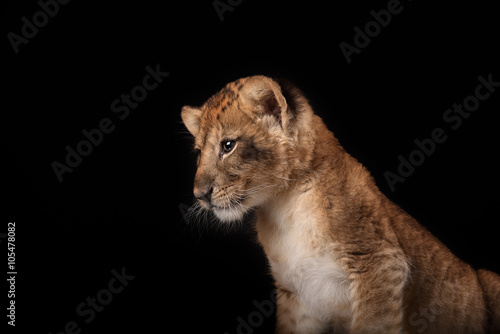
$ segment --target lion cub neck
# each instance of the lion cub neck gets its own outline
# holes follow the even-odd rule
[[[257,227],[259,240],[267,255],[278,292],[289,293],[288,298],[293,305],[292,299],[300,295],[300,305],[321,318],[328,319],[335,324],[336,333],[342,333],[347,329],[352,318],[352,302],[349,292],[348,273],[338,264],[334,250],[339,246],[332,238],[329,218],[333,209],[331,203],[324,206],[318,204],[329,200],[324,195],[325,187],[340,184],[341,176],[349,162],[354,164],[354,171],[359,167],[350,159],[346,159],[345,153],[331,133],[326,128],[321,120],[316,116],[308,133],[313,135],[313,146],[309,148],[313,153],[309,162],[308,171],[296,177],[289,187],[274,196],[257,210]],[[329,180],[327,184],[322,181]]]

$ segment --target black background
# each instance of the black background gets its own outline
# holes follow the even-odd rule
[[[345,148],[371,171],[382,191],[426,226],[456,254],[475,267],[500,271],[497,209],[500,204],[497,155],[500,88],[454,131],[442,119],[445,111],[474,93],[480,75],[500,81],[498,42],[499,24],[496,9],[487,1],[475,3],[402,1],[403,10],[348,63],[338,45],[343,41],[353,45],[355,25],[361,28],[374,18],[369,13],[387,8],[388,1],[354,2],[308,2],[244,0],[219,17],[212,2],[100,2],[72,1],[59,7],[59,12],[15,53],[7,37],[8,32],[21,33],[23,15],[31,20],[40,7],[35,1],[3,1],[1,9],[2,62],[1,135],[1,232],[7,232],[7,222],[16,221],[16,298],[17,332],[60,333],[69,321],[75,321],[83,333],[111,333],[132,332],[237,333],[238,317],[245,319],[256,310],[253,301],[267,300],[273,288],[266,261],[248,221],[236,229],[190,222],[182,214],[192,202],[192,181],[196,168],[191,139],[180,120],[182,105],[198,105],[228,82],[247,75],[260,74],[287,78],[300,87]],[[397,172],[399,154],[407,157],[416,147],[413,140],[428,138],[434,128],[443,127],[449,137],[392,193],[383,177],[386,171]],[[64,162],[67,144],[74,148],[84,138],[81,131],[96,128],[102,118],[110,118],[116,127],[60,184],[51,166],[54,161]],[[122,121],[111,110],[110,103],[142,82],[147,66],[156,67],[171,74]],[[88,324],[75,312],[78,305],[108,286],[113,270],[122,271],[136,277]],[[256,334],[273,332],[274,314],[252,331]],[[2,311],[7,307],[7,285],[2,285]],[[1,240],[3,261],[7,262],[5,238]]]

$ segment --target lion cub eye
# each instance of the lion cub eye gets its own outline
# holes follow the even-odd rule
[[[222,152],[223,153],[228,153],[233,150],[234,147],[236,142],[235,140],[225,140],[221,142]]]

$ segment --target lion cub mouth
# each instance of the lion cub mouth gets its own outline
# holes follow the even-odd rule
[[[205,208],[211,210],[220,221],[225,222],[230,222],[240,220],[242,219],[245,213],[249,208],[245,203],[247,196],[236,191],[232,192],[227,190],[234,190],[233,186],[227,186],[218,189],[216,188],[213,192],[208,201],[204,202]]]
[[[208,193],[202,196],[198,197],[198,205],[197,207],[203,211],[211,211],[219,221],[228,223],[231,222],[242,221],[246,213],[260,206],[265,199],[269,197],[268,190],[273,187],[268,184],[260,184],[242,188],[235,185],[229,185],[221,187],[215,187]]]
[[[236,203],[229,206],[224,207],[220,206],[212,205],[211,210],[220,221],[225,222],[230,222],[237,221],[242,219],[247,209],[244,205],[240,203]]]

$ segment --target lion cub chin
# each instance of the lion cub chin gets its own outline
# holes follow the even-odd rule
[[[239,220],[251,209],[256,210],[258,238],[267,255],[277,290],[277,333],[418,333],[500,333],[500,276],[485,270],[476,270],[456,257],[438,240],[406,213],[381,193],[367,170],[344,150],[319,117],[314,114],[307,100],[296,87],[262,76],[252,76],[229,83],[200,107],[183,106],[181,117],[186,127],[195,138],[194,147],[198,155],[194,192],[199,210],[211,210],[223,223]]]

